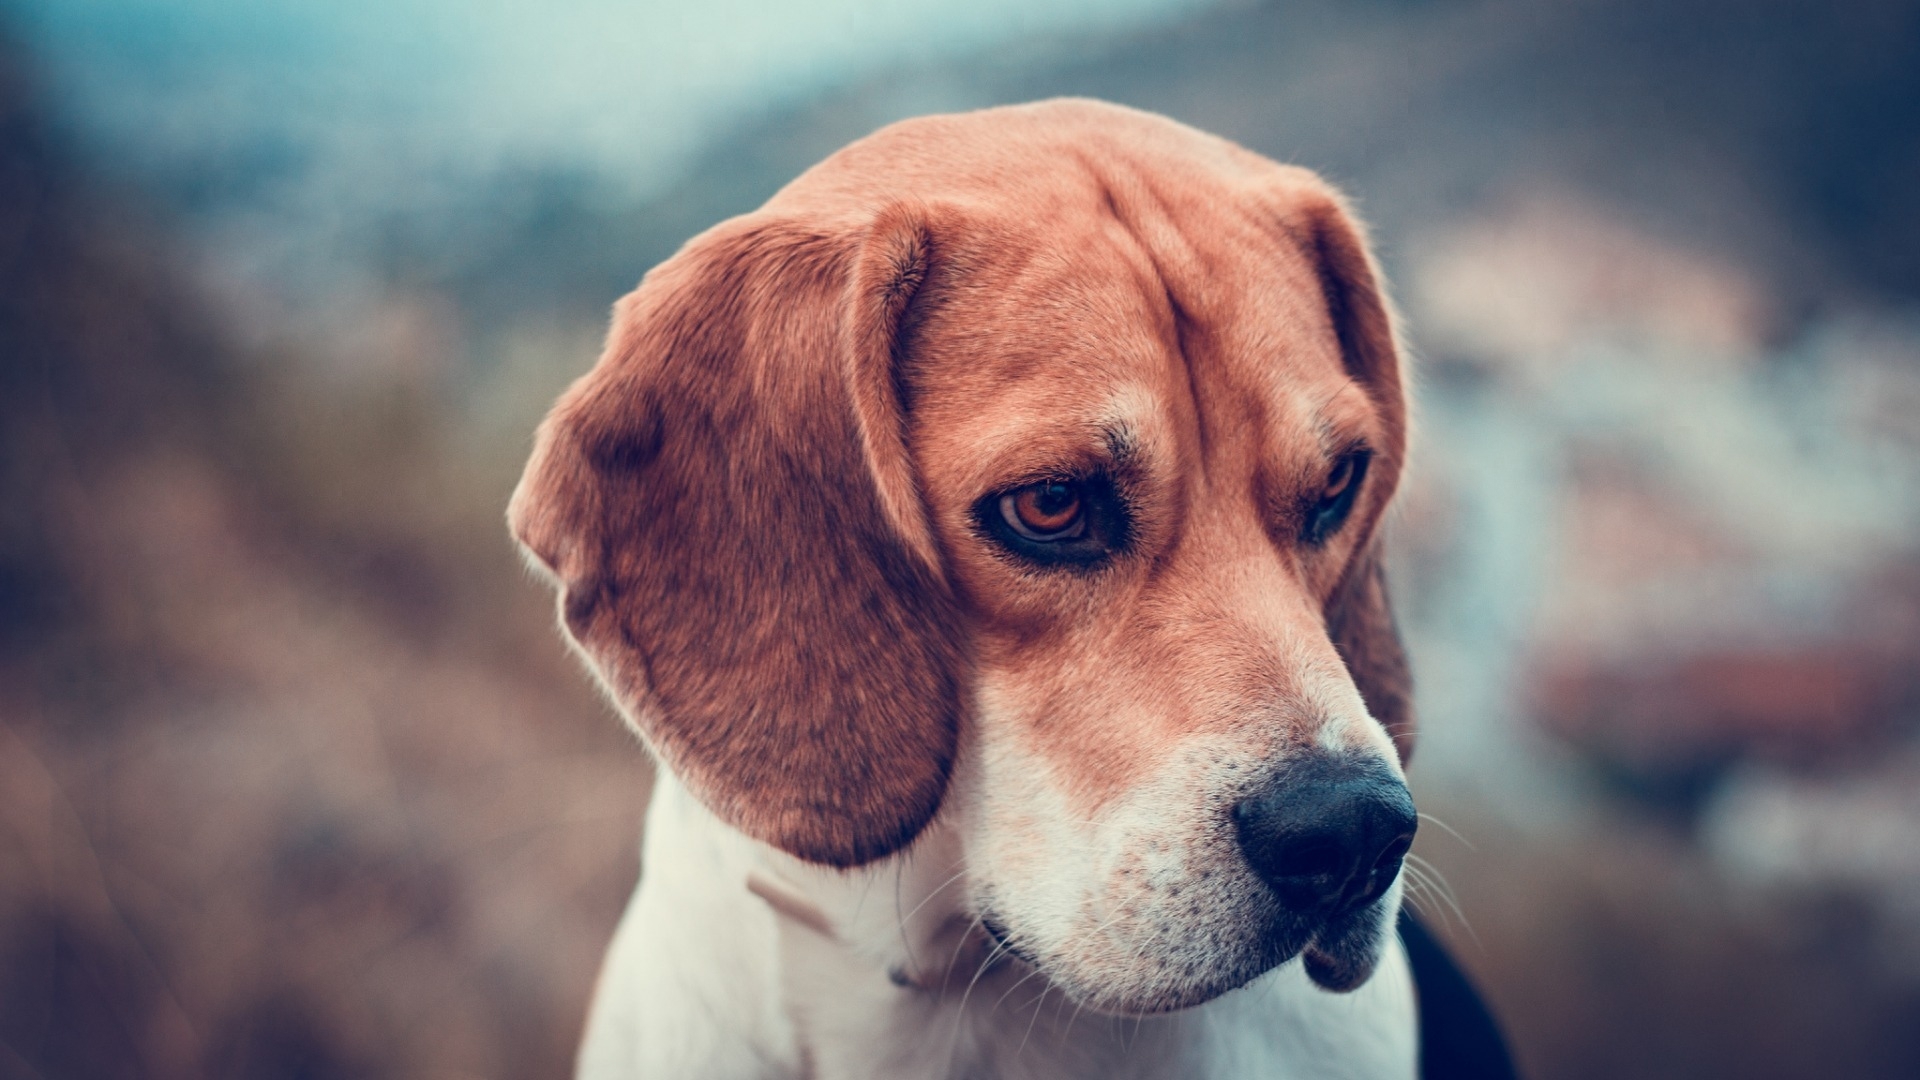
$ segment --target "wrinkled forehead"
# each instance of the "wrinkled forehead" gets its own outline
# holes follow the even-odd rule
[[[1046,460],[1062,465],[1139,450],[1198,453],[1216,470],[1238,461],[1320,458],[1370,436],[1378,421],[1371,400],[1347,374],[1316,265],[1286,229],[1249,213],[1189,213],[1187,220],[1128,221],[1105,199],[1101,205],[1060,213],[1041,230],[1001,221],[973,222],[914,332],[902,378],[923,451],[951,441],[960,467],[981,487],[1022,478],[998,473]]]

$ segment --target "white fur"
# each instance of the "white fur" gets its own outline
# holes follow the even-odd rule
[[[1033,969],[994,950],[967,914],[973,868],[964,864],[967,824],[944,812],[905,853],[850,873],[812,866],[751,840],[716,820],[663,769],[649,812],[641,882],[607,956],[578,1065],[580,1080],[647,1078],[1025,1078],[1234,1077],[1405,1080],[1415,1074],[1415,1005],[1405,956],[1393,938],[1373,978],[1350,994],[1331,994],[1311,984],[1297,959],[1203,1005],[1141,1019],[1101,1015],[1079,1008]],[[780,913],[762,894],[807,907],[798,915]],[[956,776],[962,788],[979,777]],[[1386,909],[1397,909],[1398,886]]]
[[[1268,785],[1277,767],[1296,751],[1285,746],[1286,724],[1262,721],[1261,706],[1229,696],[1207,707],[1240,720],[1229,728],[1187,738],[1171,748],[1153,771],[1095,809],[1072,798],[1071,766],[1035,753],[1021,735],[1042,721],[1016,717],[1018,695],[999,692],[989,672],[975,699],[982,720],[971,729],[973,746],[956,771],[942,813],[944,823],[962,839],[971,911],[991,910],[1028,956],[1037,956],[1063,988],[1080,1000],[1104,1000],[1125,1013],[1147,1002],[1194,999],[1210,981],[1239,985],[1247,956],[1260,950],[1267,929],[1258,912],[1277,903],[1249,865],[1227,821],[1233,804]],[[1288,694],[1274,696],[1268,708],[1321,718],[1312,744],[1326,751],[1370,757],[1398,777],[1402,773],[1385,730],[1373,720],[1329,646],[1312,651],[1281,627],[1270,634],[1295,683]],[[1390,935],[1397,895],[1380,908]],[[1116,727],[1127,728],[1124,703],[1109,714]],[[1151,730],[1155,720],[1144,708],[1136,727]]]

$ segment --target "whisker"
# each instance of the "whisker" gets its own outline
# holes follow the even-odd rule
[[[975,933],[983,928],[984,913],[976,915],[967,928],[959,937],[942,978],[942,989],[951,982],[954,967],[957,963],[958,956]]]
[[[981,962],[969,983],[958,1006],[959,1015],[964,1016],[966,1006],[975,987],[980,979],[993,965],[1001,955],[1008,952],[1009,946],[1005,943],[995,940],[995,946]]]
[[[904,914],[900,913],[899,884],[896,880],[896,926],[899,939],[913,969],[917,971],[920,967],[907,925],[910,920],[929,903],[965,874],[964,867],[933,890],[909,911]],[[953,961],[950,959],[948,974],[950,975]],[[966,939],[963,934],[962,943]]]
[[[1053,991],[1053,987],[1049,985],[1044,987],[1032,1004],[1033,1014],[1014,1055],[1016,1062],[1021,1057],[1034,1029],[1044,1001],[1047,995]]]
[[[1405,899],[1419,914],[1435,920],[1445,919],[1446,914],[1439,906],[1432,893],[1431,887],[1414,869],[1409,867],[1405,882],[1406,886]]]
[[[1064,1010],[1069,996],[1063,991],[1056,998],[1055,1016],[1053,1022],[1053,1026],[1057,1029],[1060,1024],[1060,1016]],[[1048,985],[1052,986],[1051,981]]]
[[[1069,1018],[1068,1022],[1060,1037],[1063,1042],[1070,1034],[1072,1028],[1083,1011],[1085,1007],[1084,1002],[1076,1001],[1074,1012]],[[1065,996],[1063,993],[1063,1001]]]
[[[1451,888],[1446,881],[1444,875],[1429,861],[1420,856],[1409,853],[1406,857],[1405,865],[1414,869],[1423,879],[1436,887],[1442,895],[1451,902],[1455,901]]]
[[[1406,864],[1403,868],[1404,879],[1408,890],[1421,907],[1424,913],[1443,918],[1447,913],[1436,908],[1427,910],[1438,902],[1438,895],[1430,878],[1417,866]]]
[[[1030,967],[1029,971],[1009,987],[994,1003],[989,1009],[990,1013],[996,1011],[1005,1000],[1028,981],[1040,974],[1039,969]]]
[[[905,933],[905,923],[921,910],[936,897],[961,878],[965,876],[966,872],[964,866],[934,889],[911,910],[899,917],[902,932]]]
[[[966,1007],[976,985],[998,956],[1005,949],[1005,945],[996,941],[996,946],[980,964],[968,985],[956,1010],[954,1031],[949,1054],[949,1069],[957,1056],[959,1039],[966,1020]]]
[[[1461,843],[1471,851],[1477,851],[1474,845],[1455,829],[1435,816],[1424,812],[1417,812],[1419,819],[1430,822],[1450,835]]]
[[[1476,932],[1462,910],[1452,889],[1438,869],[1422,858],[1409,854],[1407,858],[1407,865],[1416,867],[1422,877],[1428,881],[1438,897],[1451,910],[1454,917],[1474,941],[1477,946],[1481,944]]]
[[[1407,881],[1411,900],[1417,911],[1431,919],[1436,924],[1443,927],[1458,923],[1472,935],[1472,928],[1468,926],[1457,904],[1432,879],[1429,875],[1409,865]]]

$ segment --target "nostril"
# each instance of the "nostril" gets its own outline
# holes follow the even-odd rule
[[[1333,843],[1311,843],[1304,846],[1283,848],[1272,861],[1269,870],[1275,876],[1297,878],[1344,876],[1350,871],[1351,858],[1342,847]]]
[[[1409,834],[1398,838],[1385,849],[1374,862],[1374,872],[1396,872],[1410,850],[1413,842],[1413,836]]]
[[[1380,853],[1369,870],[1362,891],[1353,906],[1363,906],[1371,903],[1383,896],[1391,886],[1399,872],[1404,859],[1411,848],[1413,838],[1410,834],[1398,838]]]

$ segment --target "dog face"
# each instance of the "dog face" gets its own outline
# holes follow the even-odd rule
[[[605,358],[555,406],[510,511],[517,537],[560,584],[565,628],[658,755],[724,820],[805,860],[856,866],[903,848],[939,812],[961,838],[972,906],[990,933],[1084,1004],[1118,1012],[1164,1011],[1203,1002],[1302,952],[1320,985],[1347,990],[1370,974],[1397,904],[1397,869],[1415,827],[1399,769],[1412,737],[1404,664],[1386,603],[1374,536],[1405,457],[1405,411],[1390,318],[1358,230],[1323,183],[1166,120],[1092,102],[1060,102],[901,123],[840,152],[754,213],[698,237],[620,304]]]

